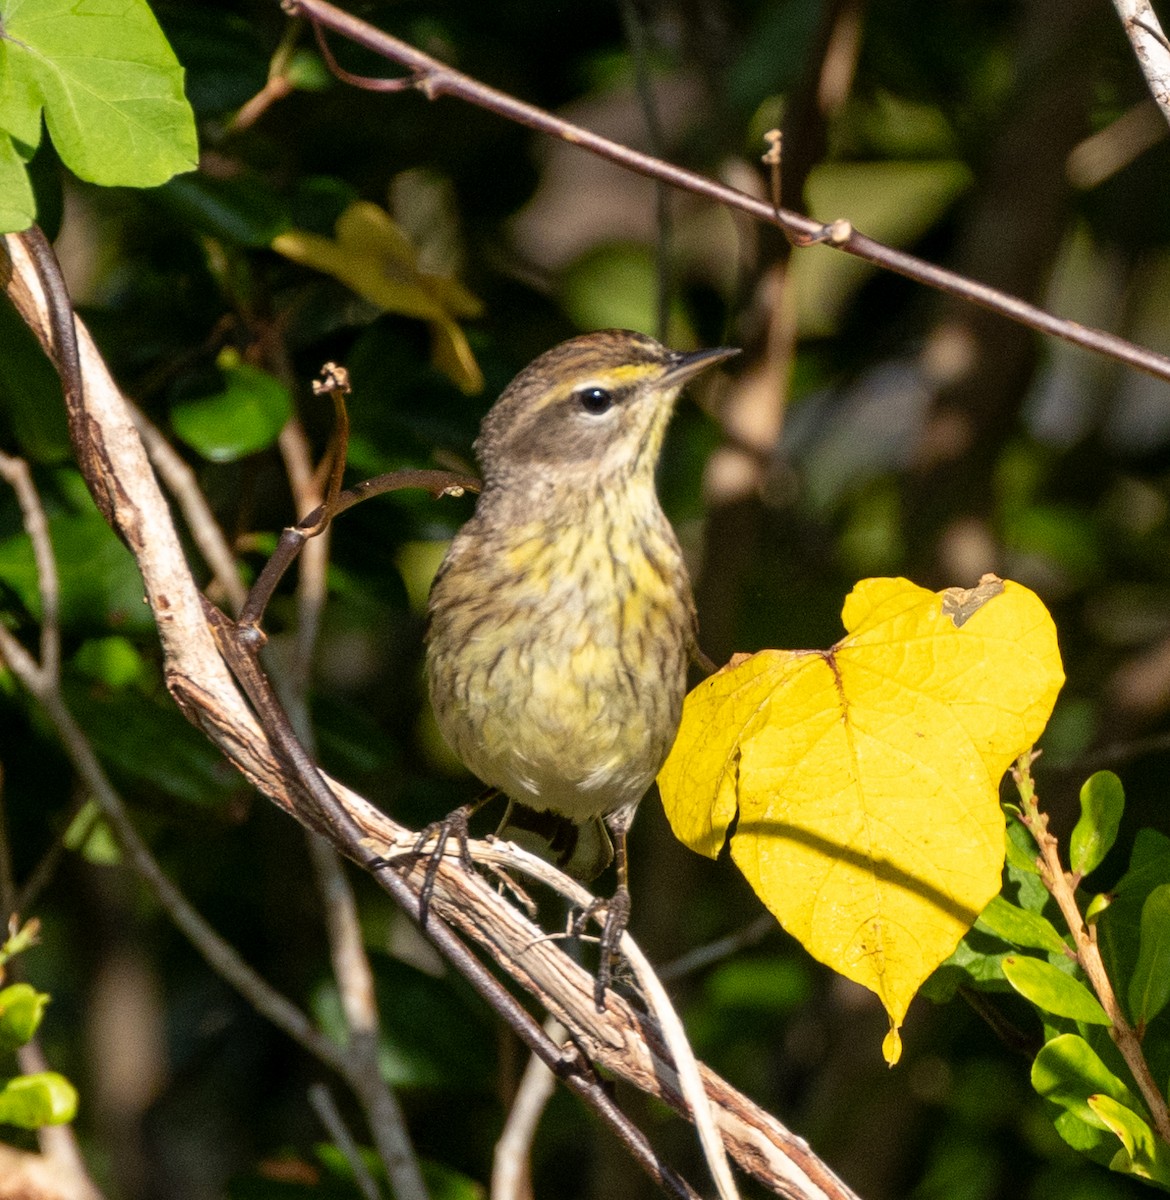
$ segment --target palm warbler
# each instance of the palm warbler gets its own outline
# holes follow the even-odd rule
[[[667,756],[678,729],[689,661],[697,653],[695,613],[689,581],[674,533],[658,503],[653,477],[667,426],[681,386],[699,371],[738,352],[724,348],[679,354],[634,331],[608,330],[574,338],[541,355],[515,378],[485,417],[475,447],[485,482],[473,517],[459,530],[434,580],[428,606],[427,663],[431,699],[440,730],[470,771],[510,800],[501,833],[532,845],[584,880],[596,876],[613,857],[608,828],[618,849],[618,889],[608,907],[598,994],[602,1001],[609,960],[629,913],[624,840],[635,809]]]

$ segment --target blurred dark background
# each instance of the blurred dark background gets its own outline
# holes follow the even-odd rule
[[[1036,775],[1059,834],[1070,829],[1081,780],[1101,766],[1119,771],[1130,799],[1121,839],[1093,886],[1116,879],[1138,826],[1167,827],[1170,682],[1170,392],[1165,384],[819,247],[791,252],[779,233],[684,194],[659,197],[655,185],[454,100],[361,92],[330,79],[304,26],[292,32],[275,2],[153,5],[182,64],[201,126],[202,169],[150,193],[103,191],[64,178],[47,145],[34,162],[42,210],[80,308],[122,386],[177,443],[253,577],[294,510],[274,438],[290,401],[320,455],[331,426],[307,384],[330,359],[352,374],[350,481],[405,465],[468,465],[479,418],[510,377],[541,350],[581,330],[617,325],[656,333],[675,346],[738,344],[746,353],[682,405],[671,431],[660,490],[693,565],[705,652],[828,646],[840,636],[840,604],[857,578],[901,574],[929,587],[970,586],[989,569],[1033,587],[1056,615],[1068,677]],[[349,9],[480,79],[623,141],[766,196],[763,133],[784,127],[784,204],[858,229],[1070,317],[1170,351],[1170,143],[1110,6],[1077,0],[561,0],[404,0]],[[68,849],[35,906],[46,933],[25,974],[54,998],[44,1031],[49,1058],[81,1087],[81,1141],[110,1197],[186,1199],[357,1194],[332,1176],[315,1148],[324,1138],[304,1095],[321,1070],[225,988],[121,867],[45,722],[8,676],[0,676],[4,821],[19,881],[62,836]],[[779,930],[672,985],[700,1056],[805,1137],[868,1200],[1123,1200],[1142,1191],[1066,1148],[1028,1082],[1028,1068],[963,1001],[912,1009],[897,1070],[880,1058],[886,1019],[874,999],[822,970]],[[339,1028],[319,905],[301,831],[234,777],[169,703],[132,565],[81,494],[52,377],[8,311],[0,312],[0,444],[31,459],[51,513],[63,577],[68,697],[169,873],[211,922],[279,989]],[[421,827],[475,792],[433,729],[421,676],[421,610],[432,570],[471,503],[403,493],[358,506],[337,523],[310,703],[323,765],[406,823]],[[466,987],[441,970],[374,886],[355,876],[385,1019],[385,1058],[422,1156],[449,1169],[444,1194],[470,1196],[483,1181],[525,1055]],[[386,207],[414,250],[417,271],[456,279],[482,303],[479,317],[435,323],[378,307],[268,248],[290,228],[331,236],[336,218],[357,198]],[[633,830],[633,932],[659,964],[753,922],[761,908],[730,863],[701,860],[674,842],[653,797]],[[570,1199],[651,1194],[630,1159],[572,1098],[556,1094],[535,1141],[536,1194]],[[0,496],[0,604],[18,632],[35,630],[28,552],[12,497]],[[705,1178],[690,1128],[618,1089],[654,1142],[693,1179]],[[482,391],[438,366],[432,349],[456,321],[484,375]],[[263,88],[275,55],[292,64],[292,93],[241,121],[240,109]],[[280,594],[267,620],[278,658],[297,631],[292,592]],[[215,397],[254,415],[244,437],[224,432]],[[382,76],[389,65],[335,42],[348,70]],[[250,390],[237,361],[269,372],[279,386]]]

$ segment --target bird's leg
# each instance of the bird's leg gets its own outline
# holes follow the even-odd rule
[[[620,960],[620,942],[628,924],[631,911],[631,900],[628,883],[627,835],[635,810],[631,806],[607,815],[604,820],[612,838],[617,876],[617,887],[609,900],[598,899],[589,905],[574,924],[574,932],[580,933],[587,921],[604,908],[605,914],[599,945],[599,960],[594,987],[594,1001],[598,1012],[604,1011],[606,993],[612,980],[614,964]]]
[[[501,793],[496,789],[489,787],[472,801],[457,808],[441,820],[428,825],[421,830],[411,850],[394,857],[407,857],[414,860],[424,855],[426,845],[433,840],[434,845],[427,855],[428,861],[419,895],[419,925],[425,929],[437,875],[448,841],[453,837],[457,840],[460,861],[468,872],[474,869],[468,846],[470,818]]]

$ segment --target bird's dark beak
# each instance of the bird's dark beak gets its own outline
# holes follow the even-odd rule
[[[737,355],[741,352],[738,348],[719,347],[715,348],[676,354],[673,361],[666,371],[661,382],[668,385],[681,385],[708,367]]]

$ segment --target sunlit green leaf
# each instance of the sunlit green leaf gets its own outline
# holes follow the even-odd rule
[[[1094,870],[1104,858],[1115,841],[1124,809],[1125,795],[1120,779],[1111,771],[1100,771],[1091,776],[1083,785],[1080,792],[1081,815],[1071,835],[1069,846],[1070,863],[1073,870],[1085,875]]]
[[[1107,1025],[1111,1023],[1103,1008],[1085,985],[1046,961],[1033,957],[1008,955],[1003,961],[1003,973],[1015,990],[1040,1008],[1055,1015],[1089,1023]]]
[[[76,1114],[78,1098],[76,1090],[68,1080],[56,1072],[43,1072],[10,1079],[0,1091],[0,1122],[26,1129],[36,1129],[46,1125],[64,1124],[72,1121]]]
[[[197,143],[193,115],[183,95],[183,73],[145,0],[91,0],[83,5],[71,0],[5,0],[3,12],[6,38],[0,74],[11,77],[0,93],[0,127],[30,143],[43,105],[45,122],[62,161],[82,179],[109,186],[152,187],[196,165]]]
[[[1096,1128],[1103,1128],[1101,1121],[1088,1105],[1088,1097],[1097,1094],[1107,1095],[1136,1111],[1145,1112],[1140,1103],[1125,1083],[1114,1074],[1081,1036],[1069,1033],[1061,1035],[1047,1042],[1037,1055],[1031,1071],[1032,1085],[1038,1093]]]
[[[1152,1181],[1170,1190],[1170,1147],[1158,1138],[1146,1120],[1132,1110],[1108,1095],[1089,1096],[1088,1105],[1097,1117],[1122,1141],[1123,1149],[1110,1164],[1112,1169]]]
[[[1010,903],[1001,896],[996,896],[985,908],[976,923],[977,927],[994,934],[1012,945],[1059,953],[1065,950],[1066,944],[1052,924],[1040,914],[1023,909]]]
[[[0,990],[0,1050],[10,1051],[24,1045],[32,1038],[40,1024],[50,996],[38,992],[27,983],[17,983]]]
[[[26,229],[34,222],[36,210],[35,198],[24,160],[7,134],[0,130],[0,233],[20,231]]]
[[[1086,906],[1084,914],[1086,923],[1094,926],[1112,902],[1113,898],[1111,893],[1100,893],[1093,896]]]

